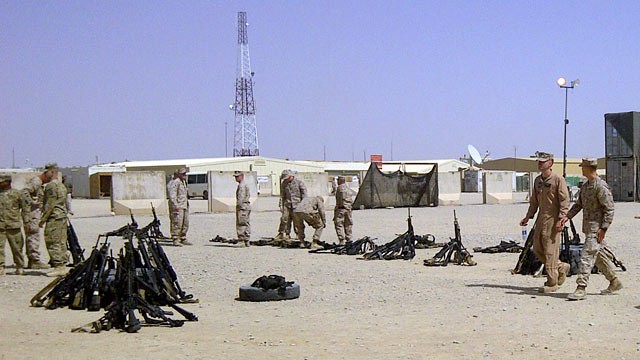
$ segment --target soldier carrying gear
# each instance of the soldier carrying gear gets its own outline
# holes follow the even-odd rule
[[[28,223],[31,219],[31,210],[30,199],[24,192],[11,188],[11,175],[0,175],[0,275],[4,275],[5,271],[5,243],[8,242],[12,253],[16,269],[15,275],[24,275],[24,259],[22,251],[24,241],[21,230],[23,223]]]
[[[605,235],[613,220],[614,214],[614,202],[608,184],[597,175],[597,159],[591,158],[583,158],[581,165],[583,175],[587,178],[587,182],[582,184],[577,200],[566,215],[561,220],[557,227],[561,228],[569,220],[582,210],[583,216],[582,229],[585,235],[585,241],[584,248],[581,254],[575,292],[567,296],[571,300],[583,300],[586,296],[586,289],[591,271],[595,264],[609,282],[608,288],[600,292],[606,295],[615,293],[624,287],[614,271],[615,267],[610,252],[606,251]]]
[[[279,204],[281,212],[280,222],[276,239],[279,240],[290,238],[291,224],[293,220],[293,213],[297,206],[307,195],[307,190],[303,181],[294,177],[294,173],[290,170],[284,170],[281,176],[282,180],[280,192],[280,199]]]
[[[303,199],[294,210],[294,216],[293,221],[298,240],[300,240],[302,245],[308,248],[318,249],[323,247],[320,244],[320,238],[323,230],[326,226],[326,221],[324,203],[324,199],[320,196],[316,196],[314,197],[307,197]],[[305,228],[304,221],[315,229],[313,236],[313,244],[304,241],[305,237]]]

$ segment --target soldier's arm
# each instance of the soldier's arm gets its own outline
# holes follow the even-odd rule
[[[171,182],[168,186],[168,195],[170,204],[175,208],[177,207],[177,186],[176,182]]]
[[[611,192],[607,188],[603,186],[598,192],[598,199],[603,209],[603,214],[604,214],[602,223],[600,228],[606,231],[611,224],[613,220],[614,214],[614,203]]]
[[[326,217],[324,205],[323,199],[318,202],[318,210],[324,226],[326,226]]]
[[[31,211],[31,202],[32,200],[28,193],[23,191],[20,195],[20,203],[21,213],[23,221],[23,224],[27,224],[32,220]]]
[[[568,219],[571,219],[576,215],[582,210],[582,201],[581,192],[578,192],[578,196],[576,201],[572,206],[567,213],[565,217]],[[566,222],[566,220],[562,223]]]
[[[560,180],[558,186],[559,210],[559,218],[563,218],[567,213],[569,209],[570,201],[570,196],[567,184],[563,177],[559,177]]]
[[[536,191],[536,185],[537,181],[534,181],[534,187],[531,191],[531,194],[529,198],[529,207],[525,216],[522,222],[520,223],[525,223],[528,219],[532,219],[535,215],[538,209],[538,201]]]
[[[305,198],[307,195],[307,191],[306,186],[303,181],[300,181],[299,183],[300,195],[301,199]]]
[[[54,208],[54,201],[49,200],[53,194],[53,190],[51,186],[48,184],[49,185],[45,186],[43,202],[43,212],[41,216],[40,223],[40,225],[44,224],[52,213]]]

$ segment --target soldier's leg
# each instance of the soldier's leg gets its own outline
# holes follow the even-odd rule
[[[24,244],[23,238],[22,234],[21,229],[11,229],[6,231],[6,236],[10,246],[17,272],[25,267],[24,260],[24,256],[22,251]]]
[[[340,244],[343,244],[345,240],[345,236],[344,221],[345,220],[342,212],[338,209],[337,208],[334,212],[334,216],[333,220],[335,229],[336,230],[336,234]]]
[[[64,219],[59,219],[57,220],[49,220],[46,224],[44,233],[46,246],[49,253],[51,267],[61,267],[68,263],[68,256],[66,240],[67,235],[66,220]]]
[[[40,253],[39,246],[41,241],[40,230],[38,223],[40,219],[41,214],[39,210],[31,212],[32,217],[32,221],[24,225],[26,240],[25,238],[26,246],[26,254],[29,260],[29,263],[35,263],[40,262]]]
[[[286,213],[285,219],[286,223],[285,224],[285,234],[286,234],[289,239],[290,237],[294,219],[294,215],[293,208],[289,207],[285,207],[285,215]]]
[[[551,287],[557,286],[558,276],[559,275],[558,270],[559,254],[560,242],[559,235],[554,237],[543,237],[544,247],[545,259],[544,263],[547,274],[547,279],[546,286]]]
[[[187,245],[192,245],[192,243],[188,241],[187,240],[186,238],[189,227],[189,209],[186,209],[182,210],[182,223],[180,231],[180,240],[182,244]]]
[[[352,235],[352,228],[353,222],[352,215],[350,210],[347,210],[344,217],[344,221],[345,239],[347,242],[351,241]]]
[[[598,251],[598,252],[595,258],[595,264],[605,277],[609,281],[611,281],[617,277],[615,270],[615,266],[611,258],[607,252],[603,251]]]
[[[236,227],[237,235],[239,240],[244,242],[248,242],[250,238],[250,210],[237,210],[237,214]]]
[[[6,234],[6,230],[2,229],[0,229],[0,275],[4,275],[5,263],[5,244],[8,240]]]
[[[542,233],[541,231],[536,231],[534,234],[534,240],[532,246],[532,250],[534,254],[539,261],[544,264],[546,262],[545,249],[544,249]]]
[[[304,241],[305,237],[304,229],[305,229],[303,213],[293,213],[293,224],[295,232],[297,236],[297,240]]]
[[[323,231],[324,225],[319,214],[315,214],[308,217],[311,222],[310,224],[315,230],[312,238],[314,243],[319,243]]]
[[[595,259],[600,247],[597,241],[595,233],[591,233],[589,234],[585,234],[585,243],[582,251],[578,269],[578,274],[576,282],[578,286],[587,288],[591,271],[595,263]]]
[[[179,239],[180,235],[181,225],[182,222],[181,215],[180,211],[175,209],[170,211],[170,230],[171,236],[173,240]]]

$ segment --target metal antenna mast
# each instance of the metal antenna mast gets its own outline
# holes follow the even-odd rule
[[[258,156],[259,154],[257,129],[255,113],[255,106],[253,92],[253,77],[254,73],[251,71],[247,31],[248,26],[246,12],[238,12],[237,16],[238,20],[238,55],[235,100],[233,107],[235,113],[234,134],[234,144],[233,157],[246,156]]]

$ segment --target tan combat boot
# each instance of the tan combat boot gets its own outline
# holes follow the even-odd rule
[[[25,275],[25,272],[23,268],[16,268],[16,271],[15,269],[14,275]]]
[[[46,276],[51,277],[60,277],[64,276],[68,273],[70,268],[65,265],[61,265],[56,267],[51,271],[47,273],[46,272]]]
[[[567,298],[570,300],[581,300],[585,298],[586,296],[586,287],[584,286],[578,286],[574,292],[574,293],[568,295]]]
[[[624,287],[623,286],[620,280],[617,277],[612,280],[611,280],[609,285],[607,289],[602,290],[601,293],[603,295],[611,295],[620,290]]]
[[[182,239],[181,242],[182,245],[190,246],[194,244],[192,243],[186,239]]]
[[[35,261],[29,260],[28,264],[27,269],[36,269],[40,270],[45,269],[49,269],[50,267],[51,266],[38,260]]]
[[[179,247],[183,246],[179,239],[173,239],[173,246]]]
[[[1,268],[0,269],[0,276],[5,274],[5,268],[3,267]]]
[[[312,243],[310,248],[313,249],[323,249],[323,246],[318,242],[320,241],[314,240]]]
[[[559,286],[563,285],[565,281],[571,270],[571,268],[570,264],[566,263],[562,263],[562,269],[563,270],[559,271],[558,282],[558,286]]]
[[[546,281],[542,288],[541,286],[538,290],[541,293],[551,293],[557,291],[558,287],[558,285],[551,286],[550,287]]]

